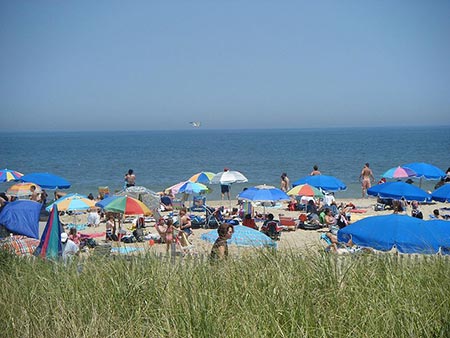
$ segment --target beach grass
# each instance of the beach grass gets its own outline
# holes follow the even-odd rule
[[[450,333],[450,260],[440,256],[411,258],[391,255],[365,255],[339,256],[317,252],[303,255],[293,252],[279,252],[262,250],[244,254],[238,258],[216,263],[203,258],[174,259],[149,255],[142,257],[92,257],[87,260],[76,260],[67,265],[36,259],[21,259],[0,251],[0,278],[2,285],[0,296],[0,331],[4,337],[448,337]]]

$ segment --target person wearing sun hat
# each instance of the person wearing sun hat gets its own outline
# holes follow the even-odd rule
[[[64,261],[65,262],[66,262],[68,258],[78,254],[79,250],[79,247],[71,240],[66,232],[62,232],[64,233],[61,233],[62,253],[62,257]]]

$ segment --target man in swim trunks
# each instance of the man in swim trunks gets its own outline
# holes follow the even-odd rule
[[[359,179],[361,183],[362,187],[362,196],[363,198],[367,197],[366,192],[367,194],[367,189],[371,187],[371,183],[374,182],[375,179],[373,175],[372,171],[369,167],[369,163],[366,163],[363,168],[360,175]]]

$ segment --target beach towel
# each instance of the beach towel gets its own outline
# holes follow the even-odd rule
[[[365,209],[350,209],[350,212],[355,213],[365,213],[368,211]]]
[[[103,237],[107,234],[105,232],[102,232],[98,233],[86,234],[80,233],[80,237],[83,239],[84,238],[96,238]]]
[[[143,251],[144,249],[145,248],[131,247],[126,246],[122,247],[119,247],[111,248],[111,252],[115,253],[126,254],[127,254],[138,251]]]

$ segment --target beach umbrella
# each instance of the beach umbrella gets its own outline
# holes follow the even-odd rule
[[[31,186],[35,186],[36,188],[35,192],[37,193],[41,193],[42,191],[41,187],[38,185],[34,183],[17,183],[8,188],[6,194],[17,197],[31,196],[33,194],[30,190]]]
[[[13,202],[7,203],[0,213],[0,224],[13,233],[39,239],[39,221],[42,204],[34,201],[26,200],[17,200]]]
[[[412,177],[416,176],[416,172],[408,167],[403,167],[400,166],[389,169],[381,176],[384,178],[403,178]]]
[[[255,202],[273,202],[283,200],[290,200],[290,197],[286,193],[279,189],[272,186],[264,185],[259,185],[254,187],[249,188],[239,193],[238,198],[240,199],[247,200]]]
[[[59,211],[76,211],[87,210],[95,206],[95,201],[87,198],[86,196],[77,194],[71,194],[65,196],[61,198],[49,205],[46,209],[47,211],[51,211],[55,204],[57,205]]]
[[[65,179],[56,175],[49,173],[32,173],[23,176],[19,179],[23,182],[30,182],[35,183],[39,185],[44,189],[66,189],[71,187],[70,183]]]
[[[227,170],[227,171],[220,172],[216,174],[212,177],[211,182],[212,184],[216,184],[229,185],[235,183],[244,183],[248,181],[248,179],[241,173],[237,171],[231,171]]]
[[[410,253],[433,254],[439,252],[442,247],[450,248],[450,226],[443,226],[435,221],[426,221],[405,215],[392,214],[388,215],[368,217],[349,225],[338,231],[338,241],[347,243],[350,238],[354,244],[364,247],[368,247],[383,251],[388,251],[395,247],[400,253]]]
[[[62,255],[62,250],[61,235],[64,231],[61,224],[59,217],[58,207],[57,205],[53,207],[47,222],[40,240],[39,246],[35,249],[34,255],[43,258],[54,259]]]
[[[145,187],[141,186],[130,186],[119,192],[115,195],[122,196],[126,196],[124,195],[130,196],[139,200],[145,204],[150,210],[158,209],[160,205],[160,195],[153,191]]]
[[[420,202],[425,202],[431,200],[431,195],[419,188],[411,184],[406,183],[404,182],[398,181],[396,182],[389,182],[376,185],[372,187],[367,190],[368,195],[374,196],[378,196],[382,198],[400,199],[404,199],[408,201],[416,200]]]
[[[199,193],[206,192],[210,189],[209,188],[203,184],[189,181],[185,181],[176,184],[166,189],[166,191],[170,191],[174,194],[182,193],[189,194]]]
[[[114,200],[120,197],[121,196],[115,195],[111,195],[95,203],[95,206],[99,207],[103,209],[104,209],[105,206]]]
[[[116,212],[121,213],[127,215],[151,215],[150,209],[142,202],[132,197],[128,196],[113,196],[116,198],[111,199],[107,204],[102,207],[106,211]]]
[[[416,177],[428,179],[432,180],[436,180],[440,179],[445,176],[446,176],[445,172],[443,171],[439,168],[433,165],[427,163],[417,162],[413,162],[415,163],[410,163],[405,165],[404,167],[410,168],[416,172]]]
[[[215,174],[212,172],[205,172],[203,171],[196,174],[195,174],[189,178],[189,181],[197,183],[207,184],[211,183],[211,179],[213,178]]]
[[[236,225],[234,228],[234,232],[231,239],[227,240],[228,244],[232,245],[248,247],[266,247],[275,248],[277,247],[277,243],[269,237],[261,232],[251,228],[244,226],[240,225]],[[217,230],[212,230],[212,231],[202,234],[200,238],[211,243],[214,243],[218,237],[218,233]]]
[[[450,184],[445,184],[434,191],[433,191],[431,195],[433,200],[441,202],[450,202]]]
[[[346,190],[346,186],[343,182],[336,178],[332,176],[322,175],[316,175],[314,176],[306,176],[298,180],[293,183],[293,187],[303,184],[308,184],[326,191],[333,191]]]
[[[287,192],[288,195],[305,196],[320,198],[324,198],[324,194],[317,188],[308,184],[301,184],[294,187]]]
[[[23,175],[23,174],[17,171],[6,169],[1,169],[0,172],[0,182],[4,182],[15,181],[19,180]]]

